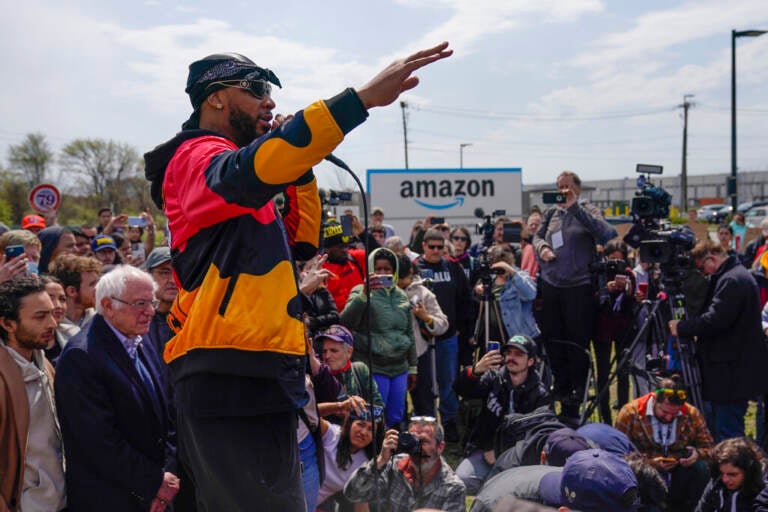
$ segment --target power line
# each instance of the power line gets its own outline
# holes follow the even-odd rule
[[[604,120],[639,117],[674,111],[678,107],[667,107],[638,111],[618,111],[618,112],[568,116],[560,115],[538,115],[523,113],[485,112],[474,110],[435,106],[413,106],[418,110],[443,115],[489,120],[520,120],[540,122],[584,121],[595,120]]]

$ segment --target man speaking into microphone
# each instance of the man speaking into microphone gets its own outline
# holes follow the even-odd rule
[[[349,88],[329,100],[317,101],[279,126],[270,89],[281,84],[275,73],[238,54],[213,54],[190,64],[187,89],[194,111],[177,136],[144,156],[154,202],[164,210],[169,222],[174,274],[181,290],[168,316],[175,335],[167,345],[164,356],[171,368],[178,418],[179,458],[194,482],[199,503],[207,510],[303,510],[305,506],[299,471],[295,410],[306,402],[304,383],[306,343],[291,251],[303,260],[313,257],[319,242],[321,210],[316,180],[311,169],[343,141],[344,136],[367,118],[369,108],[391,104],[401,93],[419,84],[413,71],[452,54],[446,42],[392,63],[359,89]],[[271,198],[284,191],[289,205],[284,219],[279,216]]]

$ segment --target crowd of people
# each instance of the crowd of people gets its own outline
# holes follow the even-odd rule
[[[744,437],[747,403],[768,394],[768,305],[768,222],[756,240],[746,240],[738,220],[718,228],[718,240],[700,240],[690,253],[690,266],[680,284],[689,304],[686,317],[664,319],[670,339],[694,339],[703,403],[693,403],[691,383],[684,381],[669,347],[639,334],[649,308],[665,283],[656,266],[626,244],[594,205],[582,199],[580,176],[565,170],[556,181],[565,202],[529,212],[525,219],[495,218],[492,235],[475,244],[469,228],[426,219],[402,237],[385,220],[385,211],[374,207],[368,230],[354,217],[351,233],[323,209],[312,168],[376,107],[388,104],[417,83],[411,72],[451,54],[445,43],[395,62],[359,89],[350,89],[286,118],[272,115],[271,86],[282,86],[275,73],[238,54],[214,54],[191,64],[187,89],[194,112],[178,136],[145,155],[153,199],[168,220],[162,237],[149,210],[132,217],[103,208],[95,224],[68,228],[35,214],[24,217],[20,228],[0,235],[0,511],[185,510],[463,511],[473,495],[471,510],[686,511],[768,511],[768,466],[760,444],[766,427],[758,421],[757,442]],[[589,394],[593,353],[598,392],[617,379],[616,402],[607,393]],[[651,372],[646,355],[665,355],[662,371]],[[617,368],[617,359],[632,347],[631,368]],[[583,416],[590,400],[598,407],[599,422]],[[510,223],[522,233],[515,242],[504,238]],[[445,457],[448,448],[460,454],[454,468]],[[279,192],[285,197],[279,211],[272,198]]]

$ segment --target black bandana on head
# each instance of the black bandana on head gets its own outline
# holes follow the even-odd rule
[[[236,80],[248,76],[252,79],[259,79],[267,81],[281,88],[280,80],[271,70],[257,66],[254,62],[242,55],[236,53],[212,54],[190,64],[186,91],[189,95],[194,111],[189,120],[182,125],[183,130],[199,128],[199,109],[204,100],[212,93],[226,86],[215,82],[230,80]]]

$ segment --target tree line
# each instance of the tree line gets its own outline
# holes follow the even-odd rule
[[[10,227],[19,225],[23,216],[34,212],[28,202],[29,193],[36,186],[43,183],[55,185],[62,193],[62,202],[58,212],[59,223],[65,225],[96,224],[98,210],[103,207],[111,207],[113,212],[138,214],[149,206],[157,220],[159,212],[151,201],[149,184],[144,177],[143,159],[137,149],[125,143],[102,139],[74,139],[55,153],[42,133],[30,133],[18,144],[9,146],[7,162],[7,167],[0,167],[0,220]]]

